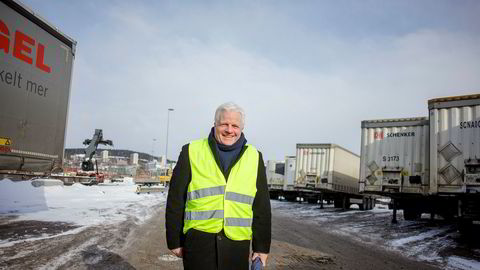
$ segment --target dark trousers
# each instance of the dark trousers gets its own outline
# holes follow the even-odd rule
[[[185,236],[183,262],[185,270],[248,270],[249,264],[250,240],[240,241],[234,241],[225,236],[223,231],[217,234],[207,233],[192,229],[190,229]]]

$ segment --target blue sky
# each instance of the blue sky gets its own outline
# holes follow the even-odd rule
[[[89,1],[23,0],[24,3],[78,42],[74,68],[66,147],[80,147],[84,139],[92,136],[94,128],[102,128],[105,137],[114,141],[115,148],[141,151],[157,155],[165,153],[167,116],[167,108],[175,108],[170,114],[169,143],[169,158],[176,159],[182,144],[208,135],[216,106],[227,101],[233,101],[245,108],[247,114],[245,132],[247,140],[262,151],[265,159],[282,159],[286,155],[295,155],[295,143],[336,143],[355,152],[360,153],[360,121],[370,119],[427,116],[427,100],[436,97],[479,93],[480,86],[480,1],[211,1]]]

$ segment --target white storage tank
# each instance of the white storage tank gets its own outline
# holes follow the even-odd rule
[[[324,191],[333,191],[349,193],[358,193],[359,171],[360,160],[359,156],[346,149],[334,144],[297,144],[297,159],[295,175],[295,187]]]
[[[360,192],[373,193],[383,195],[387,195],[393,193],[403,193],[428,194],[429,184],[429,123],[427,117],[417,117],[415,118],[407,118],[372,120],[368,120],[362,121],[361,153],[360,162]]]
[[[431,170],[430,175],[430,191],[432,194],[453,193],[471,193],[480,192],[480,94],[441,98],[432,99],[428,101],[430,120],[430,166]]]

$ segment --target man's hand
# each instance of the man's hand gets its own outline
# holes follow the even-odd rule
[[[263,267],[267,266],[266,265],[268,254],[262,253],[260,253],[254,252],[252,256],[252,261],[255,260],[256,257],[260,257],[261,262],[262,260]]]
[[[184,257],[183,256],[183,247],[179,247],[179,248],[172,249],[171,252],[176,256],[180,258]]]

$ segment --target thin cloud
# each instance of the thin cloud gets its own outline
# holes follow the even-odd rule
[[[295,155],[295,143],[335,143],[360,153],[360,121],[367,119],[421,116],[427,116],[427,98],[466,94],[478,91],[480,67],[479,29],[468,26],[460,17],[470,22],[479,19],[471,14],[480,6],[469,1],[471,8],[456,7],[451,1],[435,2],[436,14],[428,13],[430,3],[420,4],[414,11],[406,4],[358,4],[340,21],[334,16],[349,7],[348,1],[340,5],[326,4],[291,5],[288,1],[277,4],[249,2],[237,3],[211,2],[207,4],[160,2],[151,3],[118,1],[97,10],[95,24],[85,26],[79,37],[68,123],[67,147],[76,147],[97,128],[103,128],[105,137],[114,141],[116,147],[146,152],[165,153],[167,108],[176,108],[170,113],[169,158],[176,158],[183,144],[208,135],[216,106],[226,101],[235,101],[246,109],[247,117],[245,133],[249,142],[254,144],[264,153],[265,159],[283,159],[285,155]],[[449,21],[444,21],[441,14],[450,14]],[[323,16],[312,16],[318,10]]]

